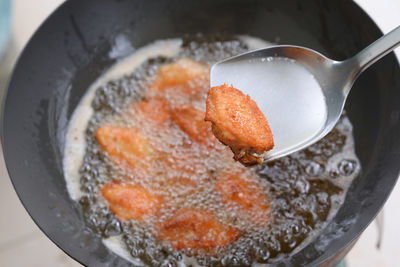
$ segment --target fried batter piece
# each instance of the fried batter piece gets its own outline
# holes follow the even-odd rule
[[[234,155],[234,159],[240,162],[246,167],[261,164],[263,161],[263,153],[272,149],[274,145],[272,133],[265,117],[257,105],[248,95],[244,95],[241,91],[237,89],[224,84],[225,85],[213,87],[209,90],[206,102],[206,113],[205,120],[212,122],[212,131],[217,138],[224,144],[230,147]]]
[[[221,173],[219,177],[215,189],[220,192],[223,200],[225,204],[239,206],[242,211],[246,214],[249,219],[258,225],[264,226],[267,225],[270,217],[270,208],[269,201],[265,193],[260,184],[257,183],[257,177],[245,171],[242,172],[230,173],[229,172]]]
[[[195,249],[203,249],[221,246],[228,244],[237,240],[240,235],[239,231],[234,227],[225,225],[218,221],[211,212],[191,209],[181,209],[176,212],[174,216],[166,221],[162,224],[159,233],[159,238],[165,241],[168,241],[174,249],[186,249],[190,248]]]
[[[160,98],[164,98],[166,94],[172,94],[176,96],[199,97],[206,93],[207,88],[206,87],[209,83],[209,69],[207,66],[187,58],[182,58],[173,63],[160,67],[157,74],[154,82],[149,89],[151,96]]]
[[[211,123],[204,121],[205,114],[202,110],[195,109],[192,105],[186,104],[174,108],[171,112],[171,118],[184,132],[188,134],[191,139],[197,142],[204,144],[215,144],[215,138],[212,133],[210,129]]]
[[[96,130],[96,137],[100,145],[108,154],[113,161],[118,165],[124,168],[128,168],[137,170],[139,169],[143,170],[148,168],[149,160],[153,153],[150,145],[140,134],[137,128],[126,129],[113,126],[102,126]]]
[[[157,125],[161,125],[167,121],[169,116],[168,107],[166,103],[162,100],[158,99],[151,99],[149,100],[144,100],[136,104],[136,105],[134,109],[135,114],[136,112],[147,122],[153,123],[153,124]]]
[[[133,220],[142,221],[144,220],[146,216],[158,214],[157,213],[159,210],[162,203],[161,199],[157,196],[153,195],[140,186],[128,184],[124,184],[119,182],[112,182],[107,184],[103,185],[101,192],[103,196],[107,201],[110,209],[117,217],[121,221]]]

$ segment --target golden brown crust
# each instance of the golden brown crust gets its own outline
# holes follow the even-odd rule
[[[212,125],[208,122],[204,121],[205,114],[202,110],[195,109],[192,105],[186,104],[177,107],[171,111],[171,116],[172,120],[181,128],[181,130],[188,134],[191,139],[197,142],[204,144],[208,144],[216,141],[210,129]]]
[[[265,117],[255,102],[248,95],[244,95],[241,91],[237,89],[224,84],[225,85],[213,87],[209,90],[206,102],[206,113],[205,120],[212,122],[212,130],[215,136],[223,143],[231,148],[235,155],[235,159],[240,161],[246,165],[250,165],[262,163],[262,157],[258,154],[271,150],[274,145],[272,133]]]
[[[190,99],[193,98],[198,98],[206,93],[207,89],[204,85],[209,83],[209,69],[207,66],[187,58],[182,58],[173,63],[166,65],[160,67],[153,83],[148,90],[151,97],[160,98],[165,98],[167,94],[171,97],[185,97]]]
[[[153,195],[140,186],[116,182],[113,182],[103,185],[101,192],[103,196],[107,201],[109,205],[110,210],[116,215],[119,220],[123,221],[130,220],[134,220],[143,221],[146,216],[152,215],[156,214],[159,210],[161,205],[161,199]]]
[[[111,159],[119,166],[125,168],[137,169],[138,168],[142,170],[148,168],[147,163],[152,154],[151,145],[144,139],[136,128],[127,129],[114,126],[102,126],[96,130],[96,137],[100,145],[108,154]]]
[[[240,234],[238,230],[231,226],[224,225],[215,218],[211,212],[191,209],[179,209],[173,217],[167,220],[161,225],[159,233],[159,238],[165,241],[168,241],[174,249],[201,248],[205,249],[215,247],[222,246],[235,241],[239,238]]]
[[[134,110],[135,114],[136,112],[147,122],[152,123],[156,125],[156,126],[161,125],[167,121],[169,116],[168,107],[166,103],[163,100],[159,99],[151,99],[149,100],[145,100],[141,101],[135,105]]]
[[[269,201],[261,185],[257,181],[257,177],[249,172],[239,170],[236,172],[222,172],[219,176],[215,189],[220,192],[224,203],[237,206],[245,213],[250,220],[259,225],[264,226],[268,224],[270,216],[270,206]]]

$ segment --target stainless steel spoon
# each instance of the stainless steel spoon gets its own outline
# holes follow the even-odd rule
[[[283,45],[275,46],[249,52],[218,62],[211,68],[210,81],[211,87],[227,83],[249,95],[258,105],[268,120],[274,137],[275,147],[265,155],[265,160],[270,161],[302,149],[316,142],[330,132],[337,122],[342,112],[347,97],[352,86],[358,75],[374,63],[397,47],[400,43],[400,26],[373,43],[353,57],[343,61],[337,61],[330,59],[315,51],[304,47]]]

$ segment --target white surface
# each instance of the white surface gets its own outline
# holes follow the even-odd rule
[[[0,219],[0,266],[80,266],[69,258],[45,237],[35,225],[22,207],[12,187],[4,168],[2,156],[0,156],[0,210],[1,214]],[[376,227],[373,222],[347,257],[350,267],[387,266],[399,266],[400,258],[400,247],[398,243],[400,239],[400,230],[398,226],[400,219],[400,184],[398,183],[385,206],[383,243],[380,251],[375,250],[376,238]],[[63,1],[59,0],[14,0],[14,11],[13,28],[15,44],[18,50],[23,47],[32,33],[49,13]],[[382,30],[386,33],[400,24],[400,0],[356,0],[360,5],[372,16]],[[400,47],[395,53],[400,57]]]
[[[31,36],[49,14],[62,3],[65,1],[63,0],[12,0],[13,7],[12,18],[12,27],[13,37],[19,51],[23,48]]]

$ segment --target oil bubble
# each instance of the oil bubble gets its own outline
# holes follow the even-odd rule
[[[320,164],[314,161],[313,161],[309,163],[306,168],[306,173],[312,177],[316,177],[322,175],[324,171],[324,167]]]
[[[338,169],[340,173],[341,174],[345,176],[350,176],[355,171],[356,167],[357,164],[355,160],[344,159],[346,160],[342,160],[338,165]]]

